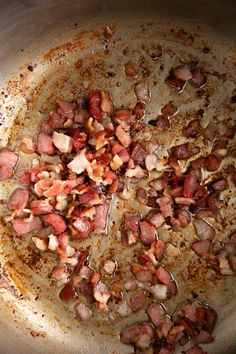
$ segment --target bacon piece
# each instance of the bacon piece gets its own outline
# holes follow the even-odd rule
[[[151,96],[150,89],[148,85],[144,83],[140,83],[135,85],[135,93],[137,97],[137,100],[141,102],[146,103],[149,101],[150,101]]]
[[[133,110],[132,109],[132,114],[135,115],[137,121],[138,120],[139,120],[143,118],[145,114],[145,104],[142,102],[137,102]]]
[[[84,193],[79,195],[79,200],[80,204],[84,204],[91,205],[91,206],[96,205],[101,203],[101,200],[98,194],[94,189],[93,187],[89,186],[87,186]]]
[[[85,322],[91,318],[92,314],[91,310],[84,304],[82,303],[78,303],[80,304],[76,305],[76,313],[82,322]]]
[[[108,300],[109,300],[110,296],[110,294],[105,284],[104,284],[100,281],[99,281],[94,288],[94,296],[95,300],[99,303],[101,309],[106,309],[106,305]]]
[[[146,151],[145,151],[139,143],[136,142],[131,145],[131,155],[130,155],[134,162],[139,165],[144,166],[145,159],[147,155]]]
[[[193,170],[197,170],[203,167],[205,167],[205,158],[201,157],[202,158],[199,158],[195,160],[191,161],[191,167]]]
[[[175,146],[170,149],[170,158],[179,160],[183,160],[187,159],[200,152],[200,148],[191,143],[188,143],[190,142]]]
[[[131,231],[137,232],[139,228],[140,220],[140,216],[139,212],[132,213],[128,212],[125,212],[123,216],[123,220],[122,227],[124,231],[133,230]]]
[[[73,146],[73,141],[71,137],[67,135],[62,133],[58,133],[55,131],[53,132],[52,141],[53,143],[57,148],[60,152],[65,153],[71,153]]]
[[[71,171],[76,173],[79,174],[83,172],[85,170],[87,170],[88,173],[92,173],[93,171],[90,163],[87,158],[85,154],[85,149],[79,152],[79,153],[67,166]]]
[[[104,233],[106,229],[108,213],[109,211],[110,205],[105,199],[104,201],[101,205],[97,206],[96,207],[96,212],[94,221],[95,229],[96,233]]]
[[[185,354],[207,354],[207,353],[203,351],[201,347],[197,346],[193,346],[189,348],[185,351]]]
[[[152,327],[149,323],[145,322],[147,323],[133,325],[133,326],[125,328],[120,334],[120,338],[122,343],[127,344],[134,344],[138,347],[142,349],[144,349],[148,348],[150,344],[153,337],[153,329]]]
[[[133,79],[135,79],[137,76],[137,72],[134,67],[132,63],[129,62],[125,64],[125,75],[131,77]]]
[[[194,337],[194,341],[198,343],[210,343],[214,341],[214,337],[209,333],[207,331],[201,330],[198,335]]]
[[[205,166],[208,171],[215,171],[220,167],[222,160],[221,158],[215,155],[212,154],[208,156],[205,159]]]
[[[73,119],[74,115],[74,113],[73,111],[75,107],[75,104],[63,101],[64,100],[58,100],[56,101],[58,106],[57,113],[67,118],[72,119]]]
[[[86,141],[87,137],[86,133],[84,132],[79,129],[74,129],[73,134],[73,145],[76,150],[77,151],[86,147],[87,143]]]
[[[203,131],[203,136],[207,139],[211,141],[213,141],[216,136],[218,132],[218,124],[214,123],[216,122],[210,121],[206,128]]]
[[[140,223],[140,232],[141,230],[140,236],[141,240],[144,245],[149,245],[153,242],[154,242],[156,238],[155,231],[155,226],[151,223],[148,221],[143,221],[141,222]]]
[[[81,267],[82,267],[89,256],[89,250],[88,248],[82,251],[78,252],[78,262],[76,266],[75,267],[74,272],[77,273],[80,271]],[[92,282],[92,279],[91,280]]]
[[[17,164],[19,159],[18,155],[7,148],[2,148],[0,151],[0,180],[4,180],[10,178],[12,175],[15,168]]]
[[[226,179],[220,179],[220,180],[213,182],[211,185],[212,188],[217,191],[222,191],[228,188],[228,183]]]
[[[167,185],[167,181],[163,178],[158,178],[156,179],[155,179],[149,182],[150,187],[154,188],[156,191],[160,191],[164,189]]]
[[[195,200],[191,198],[180,197],[176,197],[175,199],[175,203],[177,204],[181,204],[186,205],[195,204]]]
[[[53,145],[52,138],[52,137],[46,134],[42,133],[40,133],[37,138],[37,149],[39,153],[45,153],[43,154],[53,155],[55,150]]]
[[[172,204],[170,198],[167,196],[162,196],[164,197],[157,198],[157,203],[159,204],[161,213],[163,216],[164,217],[172,217],[173,215]]]
[[[190,69],[190,65],[186,64],[185,64],[178,67],[173,70],[173,73],[176,78],[184,81],[188,81],[188,80],[192,79],[193,76],[191,71]]]
[[[160,303],[152,303],[147,309],[146,311],[152,322],[156,327],[160,326],[161,323],[165,321],[166,311],[166,310],[162,304]]]
[[[109,261],[106,261],[103,267],[103,268],[106,273],[106,274],[111,275],[113,275],[117,267],[117,266],[116,262],[112,260],[107,260]]]
[[[7,205],[9,210],[13,210],[19,212],[21,212],[26,206],[28,202],[29,196],[29,191],[25,189],[21,188],[17,188],[12,194],[9,201]]]
[[[177,89],[177,91],[181,91],[184,87],[184,86],[186,83],[186,81],[176,77],[173,72],[172,70],[169,75],[166,79],[165,81],[168,85],[173,87]]]
[[[89,116],[89,111],[87,109],[80,107],[79,107],[74,110],[74,121],[75,123],[84,125],[89,117],[90,115]]]
[[[51,135],[53,133],[54,129],[49,123],[50,122],[44,121],[46,122],[43,122],[40,128],[40,133],[43,133],[47,135]],[[60,117],[59,114],[58,117]]]
[[[54,209],[52,205],[50,205],[48,200],[47,199],[45,200],[34,200],[30,203],[30,207],[31,211],[34,215],[47,214],[51,213],[53,210]]]
[[[12,220],[12,222],[13,228],[18,235],[23,235],[28,233],[34,231],[38,230],[42,228],[42,223],[39,217],[30,217],[30,219],[22,218],[16,218]]]
[[[211,241],[207,239],[206,240],[202,240],[194,242],[191,247],[193,251],[199,255],[200,256],[201,256],[209,252],[211,244]]]
[[[185,137],[190,138],[196,138],[200,136],[201,132],[201,128],[200,124],[198,120],[191,120],[188,125],[184,128],[183,128],[182,132]]]
[[[192,76],[191,81],[195,87],[200,87],[206,83],[207,79],[207,78],[202,72],[200,68],[194,68],[192,71]]]
[[[160,266],[156,269],[156,270],[155,274],[158,280],[165,285],[169,285],[172,279],[170,274],[169,273],[164,267]]]
[[[113,118],[115,119],[122,120],[127,120],[131,117],[132,111],[130,109],[122,108],[121,109],[117,109],[113,114]]]
[[[59,295],[59,297],[62,299],[60,300],[66,301],[70,301],[76,298],[76,295],[73,283],[71,282],[69,282],[69,283],[65,285],[65,286],[61,291]]]
[[[190,213],[185,210],[182,210],[178,212],[178,219],[181,227],[184,228],[188,226],[191,221],[191,217]]]
[[[155,299],[161,300],[165,300],[167,297],[167,291],[168,289],[166,285],[160,284],[154,284],[156,285],[152,285],[149,289],[148,287],[148,291],[152,294]]]
[[[221,192],[217,191],[212,193],[208,196],[207,200],[207,204],[210,210],[214,211],[212,212],[217,212],[223,205],[223,204],[219,199],[220,193]]]
[[[123,129],[121,125],[119,125],[116,127],[115,134],[116,135],[118,139],[125,148],[129,147],[130,143],[131,145],[132,140],[129,132],[127,132]]]
[[[136,195],[136,197],[140,203],[145,205],[146,204],[148,200],[148,196],[146,190],[143,188],[137,188]]]
[[[146,298],[145,293],[143,291],[139,291],[141,292],[138,292],[130,298],[130,303],[131,309],[133,313],[137,313],[138,312],[144,308],[145,308]]]
[[[183,332],[185,328],[181,325],[174,325],[170,330],[167,337],[167,342],[171,344],[172,344],[178,341],[184,336],[184,332]]]
[[[156,228],[160,228],[158,227],[162,226],[165,221],[165,220],[162,214],[156,210],[152,210],[148,215],[146,218],[146,220],[152,223],[155,227]]]
[[[78,235],[76,235],[76,238],[81,239],[87,238],[91,232],[93,228],[93,226],[91,222],[86,218],[82,216],[78,216],[73,223],[73,225],[76,229],[78,231]]]
[[[102,91],[101,92],[101,106],[100,106],[102,111],[108,113],[108,114],[112,114],[113,110],[114,110],[114,106],[112,101],[108,92]]]
[[[91,116],[95,119],[100,121],[102,119],[103,115],[103,113],[101,107],[102,100],[101,93],[96,91],[92,91],[89,96],[89,108]]]
[[[21,142],[20,143],[19,149],[25,153],[28,154],[32,154],[35,150],[35,145],[32,140],[31,138],[23,138]]]
[[[154,252],[155,256],[160,263],[164,257],[166,248],[166,244],[161,240],[158,240],[152,244],[151,249]]]
[[[169,129],[170,127],[170,123],[168,118],[164,116],[159,116],[155,119],[149,120],[148,123],[149,124],[155,127],[158,132],[163,132]]]
[[[77,288],[81,295],[85,297],[90,304],[94,303],[95,301],[93,293],[93,287],[91,283],[81,282],[80,282],[77,287]]]
[[[150,171],[151,171],[156,168],[157,160],[157,156],[153,154],[148,154],[145,159],[145,165],[147,170]]]
[[[65,221],[63,217],[60,215],[55,213],[52,213],[48,214],[43,217],[43,221],[47,224],[53,229],[53,233],[56,235],[58,235],[62,233],[66,230],[67,226]]]
[[[197,237],[201,240],[208,240],[212,241],[215,236],[216,232],[214,228],[208,223],[204,220],[202,219],[200,220],[195,220],[194,219],[193,224]]]
[[[197,174],[193,171],[191,171],[185,178],[184,182],[183,195],[186,198],[192,198],[194,195],[198,187],[199,183],[198,184],[198,179]]]
[[[161,114],[165,117],[167,117],[175,115],[178,110],[178,108],[171,102],[167,103],[161,110]]]

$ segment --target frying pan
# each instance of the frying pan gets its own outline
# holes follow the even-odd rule
[[[220,120],[224,118],[235,119],[235,106],[229,104],[229,97],[235,94],[236,82],[236,21],[236,1],[169,0],[137,1],[81,0],[75,1],[41,0],[4,1],[0,0],[0,87],[0,146],[6,145],[15,146],[22,136],[33,137],[38,126],[52,108],[56,98],[61,98],[69,101],[93,89],[105,89],[110,91],[117,105],[132,106],[135,101],[133,82],[124,77],[124,64],[131,60],[139,69],[139,79],[149,82],[152,92],[152,100],[147,109],[147,119],[157,114],[161,107],[172,98],[179,107],[179,121],[174,122],[178,127],[195,110],[205,105],[204,98],[195,99],[191,91],[183,94],[171,93],[164,83],[167,73],[174,65],[194,59],[200,63],[209,76],[208,82],[210,102],[203,120],[203,126],[216,117]],[[50,272],[56,260],[47,254],[40,255],[31,243],[30,236],[16,237],[2,221],[0,228],[1,241],[0,254],[1,267],[0,354],[42,353],[105,354],[130,353],[133,349],[120,343],[118,333],[127,324],[146,317],[143,313],[138,317],[133,316],[128,322],[124,320],[113,321],[105,316],[99,320],[95,319],[82,326],[75,317],[73,306],[63,303],[58,297],[58,289],[51,285]],[[193,257],[183,253],[179,260],[168,265],[178,280],[180,291],[175,299],[166,303],[168,310],[172,312],[180,301],[189,297],[193,288],[200,291],[200,299],[216,308],[219,318],[215,331],[216,341],[205,347],[209,354],[236,353],[236,288],[232,277],[219,277],[199,265]],[[235,227],[233,191],[231,195],[224,196],[229,202],[221,217],[224,223],[215,225],[220,239],[228,235]],[[11,182],[1,182],[0,199],[5,201],[17,184],[20,171],[30,165],[29,156],[22,154],[20,166]],[[119,241],[109,236],[98,245],[96,238],[87,242],[92,244],[93,261],[96,262],[97,255],[106,252],[114,241],[119,254]],[[103,29],[107,24],[114,30],[114,38],[108,43],[104,40]],[[187,230],[184,235],[176,235],[190,241],[193,236],[193,230]],[[174,134],[169,141],[163,140],[164,149],[176,140]],[[127,266],[127,253],[119,260]],[[114,211],[111,218],[118,220],[120,216]],[[1,217],[5,212],[5,206],[1,205]],[[190,276],[187,270],[189,263],[192,270]],[[118,229],[113,229],[113,234],[117,233]]]

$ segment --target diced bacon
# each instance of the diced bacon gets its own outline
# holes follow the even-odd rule
[[[205,159],[205,166],[207,170],[211,171],[215,171],[220,167],[222,160],[221,158],[215,155],[212,154],[208,156]]]
[[[63,217],[60,215],[55,213],[52,213],[48,214],[43,217],[43,221],[47,224],[53,229],[53,233],[56,235],[58,235],[62,233],[66,230],[67,226],[65,221]]]
[[[197,346],[193,346],[189,348],[185,351],[185,354],[205,354],[207,353],[203,351],[201,347]]]
[[[137,76],[137,72],[134,67],[132,63],[129,62],[125,64],[125,75],[131,77],[133,79],[135,79]]]
[[[10,199],[7,205],[9,210],[13,210],[17,212],[21,212],[26,206],[28,202],[29,196],[29,191],[26,189],[21,188],[17,188],[12,194],[10,197]]]
[[[214,211],[212,212],[217,212],[223,205],[223,204],[219,199],[220,193],[221,192],[217,191],[215,192],[214,192],[210,194],[209,195],[207,199],[207,204],[210,210]]]
[[[179,254],[180,253],[178,248],[172,244],[170,243],[167,244],[166,252],[167,256],[171,257],[175,257],[174,258],[178,256]]]
[[[107,260],[109,261],[106,261],[103,267],[103,268],[106,273],[106,274],[111,275],[113,275],[117,267],[117,266],[116,262],[112,260]]]
[[[173,215],[172,204],[170,198],[167,196],[162,196],[164,197],[157,198],[157,203],[159,204],[161,213],[163,216],[164,217],[172,217]]]
[[[91,310],[84,304],[82,303],[78,303],[80,304],[76,305],[76,312],[79,318],[82,322],[85,322],[91,318],[92,314]]]
[[[78,124],[85,124],[85,123],[89,117],[89,111],[87,109],[83,108],[76,108],[74,111],[74,122]]]
[[[69,245],[70,238],[68,233],[63,233],[59,235],[58,234],[57,238],[59,245],[63,250],[66,250],[68,245]]]
[[[218,191],[222,191],[226,189],[227,187],[228,189],[228,184],[226,179],[220,179],[220,180],[213,182],[213,184],[211,185],[214,190]]]
[[[20,144],[19,149],[25,153],[28,154],[32,154],[35,150],[35,145],[32,140],[31,138],[23,138]]]
[[[96,212],[94,221],[95,229],[96,233],[104,233],[106,229],[107,221],[108,214],[110,206],[108,202],[105,199],[101,205],[97,206],[96,207]]]
[[[141,204],[146,204],[148,199],[148,196],[146,190],[143,188],[138,188],[136,192],[136,197]]]
[[[73,145],[77,152],[78,151],[81,149],[84,149],[86,147],[87,141],[86,143],[87,138],[87,134],[79,129],[75,129],[73,132]]]
[[[146,218],[146,220],[150,222],[157,228],[158,228],[164,224],[165,220],[162,214],[156,210],[152,210],[148,215]]]
[[[123,149],[118,155],[122,161],[124,163],[128,162],[130,159],[130,155],[127,149]]]
[[[46,122],[43,122],[40,128],[40,133],[43,133],[47,135],[51,135],[53,133],[54,129],[49,123],[50,122],[44,121]],[[59,114],[58,117],[60,117]],[[55,114],[57,115],[56,112]]]
[[[144,117],[145,113],[145,103],[141,102],[137,102],[133,110],[132,109],[132,114],[135,116],[136,120],[140,120]]]
[[[121,159],[119,155],[115,155],[113,158],[113,159],[110,163],[111,168],[115,171],[119,169],[120,169],[120,168],[123,164],[123,160]]]
[[[157,158],[157,156],[153,154],[150,154],[146,156],[145,161],[145,165],[147,170],[150,171],[151,171],[156,168]]]
[[[131,157],[135,163],[136,164],[143,166],[144,164],[145,158],[147,154],[140,144],[136,142],[132,144],[131,149]]]
[[[94,136],[95,144],[95,148],[96,150],[100,150],[103,147],[108,144],[108,139],[106,137],[106,132],[105,130],[101,130],[101,131],[95,133]],[[90,144],[90,139],[89,142]]]
[[[85,170],[87,170],[88,173],[92,173],[93,171],[90,163],[86,157],[85,153],[85,149],[81,151],[80,152],[67,166],[71,171],[76,173],[79,174],[83,172]]]
[[[141,102],[146,103],[149,101],[150,101],[151,96],[150,89],[148,85],[144,83],[140,83],[135,85],[135,93],[137,97],[137,100]]]
[[[78,230],[79,234],[77,236],[76,234],[76,238],[83,239],[83,238],[87,238],[91,232],[93,228],[92,224],[87,218],[79,216],[80,217],[77,217],[73,223],[73,226]]]
[[[64,185],[62,181],[60,180],[55,180],[43,179],[41,180],[35,184],[34,189],[35,192],[40,196],[51,197],[55,197],[59,194],[63,192],[64,188]]]
[[[118,125],[115,130],[115,135],[116,135],[118,139],[125,148],[129,147],[130,143],[131,145],[132,140],[129,132],[127,132],[123,129],[121,125]]]
[[[192,198],[194,195],[198,187],[198,181],[197,174],[193,171],[191,171],[185,178],[183,192],[183,196],[186,198]]]
[[[148,338],[148,343],[141,349],[147,349],[149,345],[153,336],[153,330],[152,326],[148,323],[145,323],[141,324],[137,324],[130,327],[125,328],[120,334],[120,338],[122,343],[127,344],[134,344],[138,346],[140,340],[143,336],[147,336]]]
[[[123,216],[123,221],[122,226],[124,231],[126,231],[130,230],[136,232],[138,231],[140,222],[140,214],[138,212],[134,213],[125,212]]]
[[[108,113],[108,114],[112,114],[112,113],[114,109],[114,105],[112,101],[108,92],[102,91],[101,92],[101,106],[100,106],[102,111]]]
[[[198,120],[191,120],[188,125],[182,130],[184,136],[188,138],[196,138],[200,135],[201,131],[201,126]]]
[[[186,143],[179,145],[175,146],[170,149],[170,156],[172,159],[183,160],[187,159],[200,152],[200,148],[191,143]]]
[[[34,215],[47,214],[51,213],[53,210],[53,206],[48,203],[50,202],[46,199],[47,200],[34,200],[30,203],[30,207],[31,211]]]
[[[197,312],[200,307],[201,307],[199,303],[195,301],[196,302],[190,302],[183,305],[177,310],[177,316],[180,317],[184,317],[191,321],[191,322],[196,323],[197,321]]]
[[[40,133],[37,138],[37,149],[39,153],[45,153],[43,154],[53,155],[55,150],[53,145],[52,138],[52,137],[46,134],[42,133]]]
[[[195,204],[195,200],[191,198],[181,197],[176,197],[175,199],[175,203],[177,204],[181,204],[186,205]]]
[[[60,152],[65,153],[71,153],[73,146],[73,141],[71,137],[67,135],[62,133],[58,133],[55,131],[53,132],[52,141],[53,143],[57,148]]]
[[[44,238],[36,237],[32,237],[32,240],[37,248],[41,251],[46,251],[48,248],[48,240]]]
[[[205,84],[207,79],[205,75],[202,72],[200,68],[194,68],[192,71],[192,75],[191,82],[195,85],[193,86],[200,87]]]
[[[178,67],[173,70],[173,74],[174,74],[176,78],[184,81],[188,81],[188,80],[192,79],[193,76],[190,69],[190,65],[186,64],[185,64]]]
[[[155,226],[151,223],[148,221],[144,221],[140,222],[140,231],[141,231],[140,235],[141,241],[142,241],[144,245],[149,245],[153,242],[155,241],[156,237],[155,230]]]
[[[154,188],[156,191],[160,191],[164,189],[167,185],[167,181],[163,178],[158,178],[156,179],[155,179],[149,182],[150,187]]]
[[[153,324],[157,327],[165,320],[166,310],[162,304],[158,303],[152,303],[147,309],[146,311],[151,320]]]
[[[191,221],[191,215],[188,211],[184,210],[178,212],[178,219],[181,227],[184,228],[188,226]]]
[[[186,83],[186,81],[176,77],[173,72],[174,71],[171,71],[168,77],[167,77],[165,81],[168,85],[177,89],[177,91],[181,91],[185,85]]]
[[[161,110],[161,114],[165,117],[167,117],[175,115],[177,113],[178,109],[172,102],[170,102],[166,104]]]
[[[169,129],[171,125],[170,126],[170,122],[168,118],[164,116],[159,116],[155,119],[151,119],[153,120],[148,121],[148,125],[149,124],[153,126],[154,126],[159,133],[163,132]]]
[[[34,231],[38,230],[42,228],[42,223],[39,217],[30,217],[30,219],[22,218],[16,218],[12,220],[12,222],[13,228],[18,235],[23,235],[28,233]]]
[[[130,109],[126,109],[122,108],[121,109],[117,109],[113,114],[113,118],[115,119],[122,120],[127,120],[131,117],[132,111]]]
[[[0,151],[0,180],[4,180],[10,178],[12,175],[15,168],[17,164],[19,159],[18,155],[7,148],[2,148]]]
[[[122,230],[121,232],[121,236],[122,242],[124,245],[131,245],[135,244],[138,240],[139,235],[137,234],[139,233],[131,230],[127,230],[127,231]]]
[[[89,105],[90,113],[93,118],[97,120],[101,120],[103,116],[103,113],[101,107],[102,100],[101,93],[96,91],[92,91],[89,96]]]
[[[135,166],[134,168],[128,169],[127,169],[125,173],[125,177],[132,178],[134,177],[135,178],[139,180],[140,179],[144,178],[145,176],[145,174],[143,170],[140,166]]]
[[[201,157],[202,158],[199,158],[195,160],[191,161],[191,166],[193,170],[197,170],[201,168],[205,167],[205,158]]]
[[[66,102],[62,100],[58,100],[56,101],[58,106],[57,113],[67,118],[71,118],[71,120],[74,116],[74,112],[73,111],[75,107],[76,106],[72,103]]]
[[[161,240],[158,240],[152,244],[151,247],[150,251],[152,251],[157,259],[160,263],[164,257],[166,248],[166,244]]]
[[[131,309],[133,313],[137,313],[138,312],[144,308],[145,308],[146,298],[146,296],[144,292],[143,291],[137,292],[135,292],[137,293],[130,298],[130,303]]]
[[[62,299],[60,300],[66,301],[70,301],[76,298],[76,294],[73,283],[71,282],[69,282],[69,283],[65,285],[65,286],[61,291],[59,295],[59,297]]]
[[[165,285],[169,285],[172,279],[170,274],[169,273],[164,267],[160,266],[156,269],[156,270],[155,274],[158,280],[159,281]]]
[[[209,223],[202,219],[200,220],[196,220],[196,218],[193,222],[194,228],[197,235],[200,240],[208,240],[212,241],[215,236],[216,232],[215,230]]]
[[[94,189],[93,187],[89,186],[86,189],[85,187],[85,192],[83,194],[79,194],[79,202],[82,204],[87,204],[92,206],[93,205],[97,205],[101,203],[101,200],[98,194]]]
[[[111,152],[113,156],[120,153],[123,149],[124,149],[122,145],[117,142],[114,142],[114,144],[112,146]]]
[[[111,295],[110,294],[106,285],[105,285],[100,280],[94,288],[94,296],[95,300],[101,304],[102,305],[101,308],[102,309],[106,308],[107,301],[108,301]]]
[[[202,240],[194,242],[191,247],[193,251],[199,255],[200,256],[201,256],[209,252],[211,244],[211,241],[207,239],[206,240]]]
[[[195,337],[194,338],[195,342],[200,343],[210,343],[214,341],[214,337],[209,333],[207,331],[201,330],[197,336]]]
[[[58,241],[56,236],[52,234],[51,234],[47,237],[49,238],[48,249],[52,251],[55,251],[59,245]]]

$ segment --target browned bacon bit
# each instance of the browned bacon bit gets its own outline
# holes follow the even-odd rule
[[[200,256],[201,256],[209,252],[211,244],[211,241],[207,239],[205,240],[197,241],[193,243],[191,247],[193,251],[199,255]]]
[[[52,213],[48,214],[43,217],[43,221],[51,227],[52,227],[53,231],[55,235],[58,235],[62,233],[66,230],[67,226],[65,221],[63,217],[60,215],[55,213]]]
[[[162,240],[158,240],[151,245],[150,254],[152,251],[159,262],[161,262],[163,260],[165,253],[166,249],[166,245]]]
[[[164,196],[157,199],[157,203],[159,204],[160,208],[160,210],[164,218],[171,216],[170,217],[174,216],[173,215],[173,212],[171,200],[168,196]]]
[[[89,107],[90,113],[93,118],[97,120],[101,120],[103,116],[103,113],[101,109],[101,103],[102,101],[101,94],[100,92],[92,91],[89,96]]]
[[[70,301],[76,298],[76,294],[74,286],[72,282],[69,282],[69,283],[65,285],[65,286],[61,291],[59,295],[59,297],[62,299],[60,300],[66,301]]]
[[[128,327],[121,332],[120,335],[121,342],[125,344],[134,344],[138,347],[142,349],[144,349],[148,348],[150,344],[153,337],[153,329],[152,327],[149,323],[145,322],[147,323],[133,325],[135,326]]]
[[[106,229],[108,213],[109,211],[110,205],[105,199],[102,204],[97,206],[96,205],[96,209],[94,221],[95,229],[97,234],[102,233],[104,233]]]
[[[112,29],[108,26],[105,26],[104,31],[104,36],[105,38],[110,40],[112,37],[114,33]]]
[[[123,215],[122,230],[121,235],[123,244],[126,244],[130,245],[137,242],[138,237],[138,233],[140,221],[140,215],[137,211],[136,213],[131,213],[127,212]]]
[[[142,241],[144,245],[149,245],[153,242],[155,241],[156,237],[155,226],[151,223],[148,221],[143,221],[141,222],[140,223],[140,231],[141,231],[140,235],[141,241]]]
[[[170,102],[166,104],[161,110],[161,114],[165,117],[169,117],[175,115],[177,113],[178,109],[172,102]]]
[[[137,100],[143,103],[146,103],[150,101],[151,96],[150,89],[148,85],[144,83],[140,83],[135,85],[135,93],[137,97]]]
[[[158,132],[162,132],[168,130],[170,127],[170,123],[168,119],[169,118],[167,118],[163,116],[158,116],[156,119],[148,121],[148,125],[149,124],[153,126],[157,129]]]
[[[19,158],[17,154],[11,151],[10,149],[6,148],[2,148],[0,151],[0,180],[4,180],[9,178],[11,177],[16,166]]]
[[[174,159],[181,160],[187,159],[200,152],[200,148],[191,143],[188,142],[177,146],[172,147],[170,151],[170,158]]]
[[[183,196],[186,198],[192,198],[197,190],[199,185],[198,178],[198,176],[196,172],[195,171],[191,171],[185,178],[183,192]]]
[[[135,163],[136,164],[141,166],[144,167],[145,159],[147,155],[146,151],[144,150],[140,144],[136,142],[131,145],[131,157]]]
[[[165,80],[168,85],[177,89],[177,91],[181,91],[184,87],[186,83],[186,81],[176,77],[173,72],[172,70],[169,75],[166,79],[167,80]]]
[[[146,204],[148,200],[148,196],[146,190],[143,188],[137,188],[136,195],[137,198],[140,203],[145,205]]]
[[[153,180],[149,182],[150,187],[154,188],[156,191],[160,191],[164,189],[167,185],[167,181],[163,178],[159,178],[154,180]]]
[[[137,72],[134,67],[132,63],[129,62],[125,64],[125,75],[131,77],[133,79],[135,79],[137,76]]]
[[[191,79],[192,79],[193,74],[192,76],[190,65],[186,64],[183,65],[178,67],[173,70],[173,73],[175,77],[181,80],[187,81]]]
[[[206,169],[210,171],[214,171],[218,169],[220,167],[222,160],[223,159],[215,155],[212,154],[208,156],[205,159],[205,165]]]
[[[207,139],[211,141],[213,141],[213,140],[216,136],[218,132],[218,125],[214,122],[211,121],[203,131],[203,136]]]
[[[53,145],[52,137],[46,134],[42,133],[41,132],[38,136],[37,141],[37,149],[39,153],[47,154],[49,155],[53,155],[55,150],[55,149]]]
[[[21,188],[17,188],[12,194],[9,201],[7,205],[9,210],[13,210],[19,213],[25,208],[28,202],[29,196],[29,191],[26,189]]]
[[[195,138],[199,137],[201,133],[201,129],[200,122],[197,120],[192,120],[182,131],[184,136],[188,138]]]
[[[226,156],[228,152],[227,148],[228,142],[229,141],[225,139],[223,140],[218,139],[213,142],[212,153],[216,154],[218,156],[224,157]]]
[[[160,266],[156,269],[156,270],[155,274],[159,282],[163,283],[165,285],[169,285],[172,279],[171,275],[169,273],[164,267]]]
[[[132,109],[132,113],[136,118],[136,120],[139,120],[143,118],[145,114],[145,104],[142,102],[137,102],[133,110]]]
[[[146,218],[146,220],[150,222],[157,228],[158,228],[164,224],[165,220],[162,214],[156,210],[152,210],[148,215]]]
[[[90,309],[84,304],[82,303],[78,303],[80,304],[76,305],[76,312],[79,318],[82,322],[84,322],[88,320],[89,320],[92,315],[92,313]]]

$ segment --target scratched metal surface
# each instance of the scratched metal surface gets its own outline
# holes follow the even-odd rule
[[[83,24],[83,28],[75,26],[60,36],[54,37],[53,46],[49,37],[45,40],[44,55],[36,55],[33,49],[27,56],[34,59],[23,64],[5,85],[0,96],[1,104],[1,146],[8,144],[14,148],[22,137],[33,137],[37,128],[53,107],[56,98],[62,98],[70,101],[92,89],[106,89],[111,93],[116,105],[133,106],[136,100],[133,90],[135,82],[145,80],[151,87],[152,99],[147,108],[146,119],[158,115],[161,107],[171,99],[178,105],[179,112],[172,120],[172,128],[169,134],[158,135],[158,140],[164,148],[159,152],[164,154],[171,145],[181,141],[179,134],[180,128],[192,119],[195,111],[200,108],[204,108],[206,113],[202,121],[204,127],[210,119],[218,121],[226,118],[229,122],[235,121],[235,109],[228,103],[236,85],[235,52],[231,42],[216,36],[210,28],[164,20],[157,22],[151,17],[145,21],[136,20],[130,21],[110,19],[109,23],[99,20]],[[0,230],[0,260],[4,267],[2,273],[5,286],[0,290],[3,306],[0,312],[3,318],[0,325],[1,331],[7,333],[5,347],[0,348],[0,353],[5,353],[6,343],[11,342],[8,353],[14,353],[18,340],[24,343],[17,353],[29,352],[40,353],[47,344],[45,353],[78,353],[85,354],[100,353],[107,354],[130,353],[131,348],[120,343],[118,333],[121,328],[140,319],[147,319],[145,313],[130,316],[128,320],[117,317],[113,321],[106,315],[97,314],[88,324],[81,326],[75,317],[73,305],[64,304],[58,297],[59,289],[52,285],[48,275],[56,261],[53,257],[45,253],[41,255],[34,247],[28,235],[20,237],[13,234],[10,228],[2,223]],[[173,312],[178,303],[191,296],[191,290],[201,290],[199,298],[215,307],[219,315],[219,321],[215,330],[216,342],[204,347],[210,353],[225,353],[222,340],[227,341],[227,353],[233,352],[235,343],[232,323],[236,323],[236,297],[235,278],[231,277],[226,278],[218,276],[207,268],[187,247],[183,247],[177,261],[167,259],[166,264],[176,278],[180,289],[178,295],[164,303],[169,311]],[[92,236],[82,244],[92,246],[92,265],[96,263],[98,255],[105,258],[111,251],[114,255],[123,274],[129,268],[136,246],[128,250],[121,246],[119,230],[120,219],[125,209],[141,208],[133,200],[128,203],[114,199],[110,216],[108,235],[100,239],[96,236]],[[200,98],[191,86],[187,86],[181,94],[177,94],[164,84],[164,80],[170,68],[178,63],[196,59],[208,73],[208,81],[204,95]],[[217,237],[221,239],[228,235],[235,225],[235,191],[230,184],[230,191],[224,195],[227,205],[222,211],[217,222],[211,221],[217,229]],[[21,160],[14,178],[10,182],[1,182],[0,199],[5,201],[17,184],[20,171],[30,165],[29,155],[21,153]],[[164,226],[160,231],[160,237],[178,244],[185,238],[187,244],[195,237],[191,226],[181,232],[173,232]],[[130,60],[138,69],[138,79],[134,81],[125,77],[124,64]],[[106,24],[114,27],[115,36],[108,45],[104,42],[103,29]],[[201,153],[208,150],[200,137]],[[35,66],[32,73],[26,68],[29,64]],[[4,204],[0,209],[1,217],[6,211]],[[222,171],[232,160],[226,159]],[[142,208],[141,212],[144,216],[148,209]],[[7,312],[9,321],[3,320]],[[6,278],[11,282],[8,287]],[[11,340],[17,335],[18,339]]]

